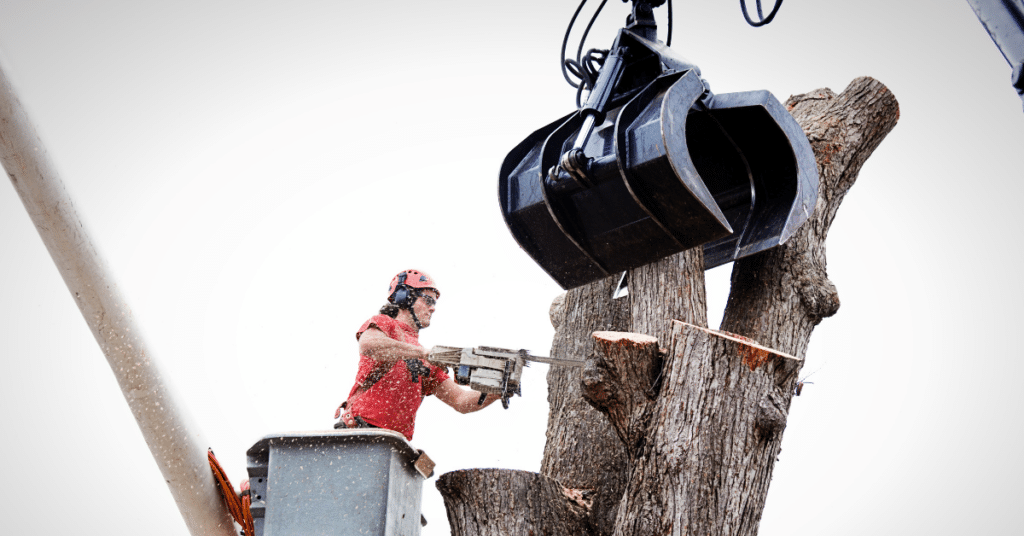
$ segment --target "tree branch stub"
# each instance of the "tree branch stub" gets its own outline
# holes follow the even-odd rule
[[[650,419],[663,360],[659,352],[658,339],[651,336],[632,333],[600,331],[593,334],[598,352],[588,358],[582,376],[583,397],[594,407],[606,415],[625,447],[631,459],[641,447]]]

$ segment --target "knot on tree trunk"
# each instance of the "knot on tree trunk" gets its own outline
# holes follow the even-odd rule
[[[821,271],[811,274],[807,274],[802,278],[798,280],[798,286],[800,298],[809,315],[818,320],[832,316],[839,310],[840,302],[836,287]]]
[[[588,521],[590,491],[569,489],[554,479],[533,472],[499,469],[471,469],[447,473],[438,478],[436,485],[444,500],[452,536],[484,536],[572,534],[587,535],[593,533]]]
[[[773,389],[767,393],[760,401],[758,405],[755,421],[757,427],[764,436],[773,436],[782,432],[785,428],[787,422],[788,416],[786,397],[781,396],[777,391]]]
[[[836,287],[828,278],[825,270],[820,263],[814,262],[808,254],[798,256],[801,258],[791,260],[796,286],[801,302],[809,316],[816,321],[832,316],[837,312],[840,306],[840,301]]]

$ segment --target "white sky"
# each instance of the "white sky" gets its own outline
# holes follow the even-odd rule
[[[498,167],[507,152],[532,131],[573,109],[573,91],[562,79],[555,60],[575,0],[456,2],[254,2],[0,1],[0,61],[28,109],[79,210],[164,368],[236,485],[245,478],[245,449],[267,433],[331,428],[334,407],[348,394],[356,364],[355,329],[382,304],[393,273],[414,266],[436,276],[444,294],[423,344],[525,347],[546,355],[552,333],[546,311],[560,289],[516,245],[501,219],[496,193]],[[760,534],[1018,534],[1024,463],[1021,458],[1024,361],[1016,344],[1022,294],[1017,234],[1024,114],[1009,81],[1011,71],[965,1],[787,0],[774,23],[758,30],[745,25],[736,1],[676,2],[675,49],[699,65],[716,93],[769,88],[779,99],[825,86],[839,92],[856,76],[871,75],[886,84],[900,101],[900,122],[864,168],[829,234],[829,275],[839,289],[843,307],[817,328],[806,358],[811,385],[794,401]],[[0,502],[5,534],[184,534],[188,533],[110,371],[12,188],[0,185],[0,423]],[[476,466],[538,470],[544,442],[547,365],[534,365],[525,376],[524,397],[464,418],[431,398],[421,410],[414,444],[437,460],[439,473]],[[424,485],[425,536],[448,534],[442,501],[431,480]],[[591,46],[608,47],[628,10],[614,0],[592,32]],[[730,267],[708,272],[712,319],[722,315]]]

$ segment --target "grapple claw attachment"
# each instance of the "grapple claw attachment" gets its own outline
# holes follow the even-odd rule
[[[499,196],[505,222],[518,243],[557,283],[567,289],[643,265],[693,247],[704,246],[706,269],[783,244],[811,214],[817,201],[818,177],[813,153],[801,128],[778,100],[766,90],[712,95],[696,69],[673,70],[668,61],[661,61],[663,72],[638,88],[620,88],[615,104],[586,138],[579,133],[585,125],[584,112],[575,112],[534,132],[510,152],[503,163],[499,178]],[[633,80],[637,64],[650,71],[650,54],[659,57],[666,51],[623,30],[617,43],[629,41],[633,52],[627,58],[623,80]],[[576,151],[573,169],[566,171],[563,156]],[[580,160],[574,140],[586,139]]]

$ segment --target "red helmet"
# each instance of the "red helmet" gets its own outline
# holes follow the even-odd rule
[[[396,275],[392,280],[389,287],[388,302],[402,305],[407,299],[413,295],[414,290],[430,289],[436,292],[439,299],[440,293],[433,279],[427,273],[417,270],[406,270]]]

